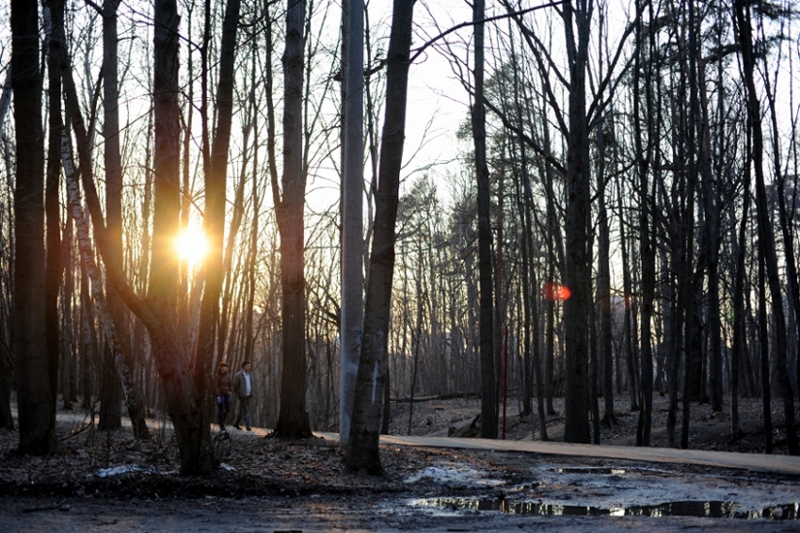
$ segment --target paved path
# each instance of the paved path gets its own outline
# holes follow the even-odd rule
[[[589,457],[662,463],[703,465],[724,468],[732,468],[764,472],[771,472],[800,475],[800,456],[754,454],[729,452],[648,447],[572,444],[550,441],[493,440],[473,438],[421,437],[381,435],[381,443],[405,446],[410,446],[503,451],[579,457]],[[59,411],[58,415],[60,420],[70,419],[74,421],[86,420],[86,416],[76,412],[70,413]],[[318,436],[334,442],[339,442],[339,433],[323,432],[314,432]],[[250,435],[263,436],[269,433],[268,429],[254,427]],[[161,423],[171,426],[168,420],[155,421],[148,418],[148,425],[153,429]],[[130,425],[129,420],[123,416],[123,425]],[[212,431],[216,432],[217,425],[212,425]],[[239,432],[231,427],[229,431]]]
[[[589,457],[664,463],[706,465],[708,466],[800,475],[800,457],[795,456],[752,454],[716,451],[686,450],[667,448],[571,444],[560,442],[523,441],[517,440],[496,440],[464,438],[391,436],[381,435],[381,443],[408,446],[432,447],[504,451],[568,456]],[[339,436],[335,433],[316,433],[321,437],[338,442]]]

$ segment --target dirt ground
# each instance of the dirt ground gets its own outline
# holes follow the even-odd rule
[[[764,453],[765,445],[762,402],[758,399],[745,398],[739,401],[740,424],[743,434],[739,439],[731,440],[730,418],[727,404],[723,412],[713,412],[709,405],[692,403],[690,411],[689,448],[696,449],[750,453]],[[416,401],[412,408],[408,402],[397,402],[393,404],[390,434],[425,436],[446,436],[454,431],[470,425],[480,413],[480,403],[475,399],[433,400]],[[628,401],[615,399],[615,420],[609,424],[601,423],[601,445],[635,446],[639,412],[627,410]],[[506,407],[506,438],[510,440],[539,439],[538,420],[534,418],[521,419],[517,414],[521,409],[517,401],[513,399]],[[656,396],[653,401],[653,421],[651,435],[651,445],[655,447],[668,447],[667,420],[669,408],[668,397]],[[772,408],[773,436],[773,453],[787,454],[786,428],[783,419],[782,403],[773,400]],[[563,399],[556,398],[553,403],[557,414],[547,417],[547,437],[556,442],[564,439]],[[676,438],[680,443],[682,418],[682,403],[679,403]],[[413,415],[409,433],[409,414],[413,410]],[[500,428],[502,434],[502,404]],[[800,412],[800,404],[795,412]]]
[[[72,413],[71,421],[58,423],[64,453],[47,458],[21,457],[13,453],[18,441],[17,432],[0,431],[0,532],[103,531],[205,531],[216,533],[235,531],[506,531],[510,528],[601,533],[615,531],[683,531],[688,527],[708,531],[799,531],[800,476],[685,465],[657,465],[638,462],[465,450],[382,446],[381,456],[388,478],[355,477],[344,473],[340,452],[335,443],[318,438],[289,442],[272,439],[264,429],[248,432],[231,429],[227,437],[213,433],[221,469],[211,478],[185,478],[177,475],[176,445],[168,430],[155,431],[150,441],[135,441],[128,431],[97,432],[80,413]],[[692,406],[690,448],[763,453],[763,432],[758,401],[742,405],[744,438],[730,443],[727,413],[711,413],[707,405]],[[469,426],[481,409],[476,400],[455,399],[415,402],[410,432],[415,435],[444,436]],[[635,443],[637,414],[617,410],[616,423],[603,429],[602,444],[626,445]],[[531,420],[519,420],[516,407],[507,409],[506,439],[531,439]],[[410,404],[400,401],[393,406],[392,434],[408,435]],[[666,446],[666,401],[658,398],[653,433],[654,446]],[[785,432],[779,412],[774,413],[776,453],[786,453]],[[550,440],[563,438],[563,416],[555,415],[547,420]]]

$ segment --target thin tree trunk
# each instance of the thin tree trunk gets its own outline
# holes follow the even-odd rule
[[[733,300],[733,344],[731,352],[730,385],[730,415],[731,427],[730,440],[735,441],[743,434],[740,424],[739,403],[740,362],[748,356],[745,352],[746,338],[746,321],[744,297],[745,289],[745,279],[746,233],[750,199],[750,173],[746,171],[743,187],[742,211],[740,221],[740,228],[737,242],[735,276]]]
[[[748,116],[753,138],[753,158],[756,181],[756,201],[759,232],[759,243],[766,266],[769,288],[772,298],[776,338],[775,354],[776,358],[775,364],[784,405],[784,413],[789,453],[791,455],[800,455],[795,424],[794,396],[790,381],[787,360],[787,344],[786,326],[783,303],[783,295],[778,268],[778,263],[772,224],[768,208],[767,195],[763,169],[763,140],[760,120],[760,106],[755,86],[754,75],[753,43],[751,33],[750,7],[742,0],[736,0],[734,4],[738,39],[743,62],[742,66],[747,92]]]
[[[223,255],[226,203],[227,172],[233,108],[234,65],[237,31],[239,20],[240,0],[228,0],[223,22],[217,95],[217,120],[209,164],[205,169],[205,197],[204,228],[209,244],[209,253],[205,256],[201,275],[204,285],[198,328],[198,338],[194,360],[194,376],[201,404],[210,403],[210,396],[207,392],[211,387],[213,368],[215,341],[218,330],[220,297],[225,270]],[[212,413],[214,409],[201,409],[202,414]],[[231,243],[235,237],[233,229],[228,237]],[[224,332],[219,332],[220,338],[224,337]],[[204,420],[200,423],[205,426],[208,422]]]
[[[104,0],[102,9],[103,27],[103,64],[102,68],[104,109],[104,121],[103,134],[105,145],[103,152],[106,184],[106,216],[109,247],[117,257],[122,257],[122,172],[120,158],[117,75],[118,61],[117,40],[117,0]],[[122,416],[121,401],[123,392],[121,383],[115,367],[115,349],[110,345],[114,340],[106,338],[102,353],[103,364],[100,370],[100,417],[98,427],[102,430],[116,430],[122,427]],[[111,288],[109,283],[105,291],[109,313],[120,335],[118,339],[125,339],[124,329],[127,325],[123,303]],[[63,11],[64,2],[55,2]],[[66,52],[66,40],[63,45]]]
[[[45,193],[46,229],[46,251],[45,312],[48,360],[51,370],[51,389],[53,405],[57,405],[60,338],[58,310],[58,296],[61,285],[61,254],[59,190],[60,172],[59,158],[60,148],[60,138],[58,126],[61,122],[61,89],[57,55],[49,48],[47,52],[48,74],[48,105],[49,109],[48,120],[48,155],[47,159]],[[52,37],[52,20],[51,22],[47,42],[49,47]],[[45,10],[45,19],[47,22],[49,10]],[[64,399],[65,407],[68,399],[65,395]]]
[[[656,253],[654,243],[653,222],[654,216],[651,206],[655,198],[648,181],[649,165],[652,154],[651,142],[647,142],[648,150],[644,150],[643,134],[640,123],[637,119],[642,111],[640,98],[634,98],[633,103],[635,131],[634,141],[638,157],[637,165],[640,212],[639,217],[639,244],[642,274],[641,279],[642,300],[641,305],[641,370],[640,409],[637,427],[637,446],[650,446],[652,420],[653,366],[651,319],[653,314],[653,302],[656,284],[655,275],[655,265]],[[634,67],[634,86],[640,95],[639,78],[643,61],[642,55],[644,48],[644,23],[643,2],[636,1],[637,16],[636,41],[637,50]],[[653,97],[651,72],[649,62],[644,86],[647,114],[646,120],[648,136],[651,140],[654,136],[655,122],[649,112],[653,107]],[[649,32],[648,49],[652,52],[655,46],[653,32]],[[651,3],[647,3],[649,9],[648,18],[653,19],[653,8]]]
[[[80,332],[79,349],[83,371],[81,377],[82,381],[83,407],[90,412],[92,426],[95,422],[95,404],[93,400],[93,386],[96,381],[95,374],[92,370],[97,368],[99,359],[97,338],[95,326],[94,306],[90,298],[89,283],[85,268],[79,266],[80,278]]]
[[[698,70],[700,101],[700,111],[698,115],[697,133],[699,141],[698,167],[703,189],[703,206],[705,211],[706,227],[705,240],[708,302],[707,306],[706,321],[709,340],[708,345],[709,359],[708,378],[709,399],[713,412],[721,412],[723,408],[723,376],[719,284],[720,211],[719,202],[714,200],[718,197],[712,169],[711,136],[710,132],[707,87],[704,65],[706,61],[701,61]]]
[[[629,411],[634,412],[640,409],[639,399],[640,387],[638,367],[635,355],[632,320],[633,308],[630,296],[632,292],[632,287],[630,267],[630,258],[626,227],[628,223],[624,216],[622,185],[620,183],[618,190],[620,244],[622,260],[623,290],[625,300],[623,322],[623,352],[628,383],[627,391],[629,398]],[[622,365],[620,357],[618,364]],[[644,205],[639,208],[645,210]],[[637,134],[641,134],[640,130]]]
[[[758,306],[759,356],[761,380],[762,404],[762,411],[764,427],[765,447],[765,452],[770,455],[773,451],[773,427],[771,410],[770,345],[766,298],[766,286],[765,261],[760,256],[758,262]],[[759,256],[763,251],[759,250]]]
[[[605,180],[605,133],[603,129],[604,121],[600,121],[597,131],[598,163],[597,177],[598,187],[598,221],[599,225],[598,262],[598,275],[597,288],[599,308],[599,331],[598,346],[600,354],[598,358],[602,363],[604,411],[602,423],[606,426],[612,426],[616,421],[614,410],[612,324],[610,263],[610,232],[608,211],[606,207],[605,194],[606,189]]]

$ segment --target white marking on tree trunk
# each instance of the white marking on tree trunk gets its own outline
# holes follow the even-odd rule
[[[376,404],[376,399],[377,381],[379,370],[379,364],[376,360],[375,366],[373,371],[372,382],[372,404]]]

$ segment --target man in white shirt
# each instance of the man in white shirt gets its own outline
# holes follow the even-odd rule
[[[251,431],[251,422],[249,408],[249,401],[253,394],[253,382],[250,371],[252,366],[249,361],[242,362],[242,369],[234,376],[233,389],[239,401],[239,409],[233,426],[237,429],[241,429],[240,423],[244,422],[247,431]]]

